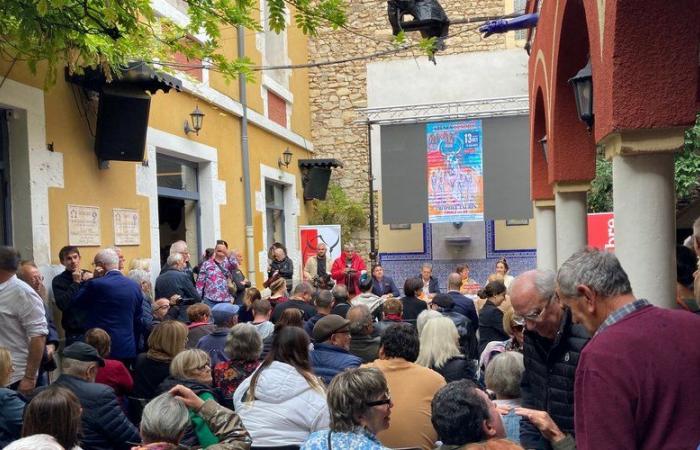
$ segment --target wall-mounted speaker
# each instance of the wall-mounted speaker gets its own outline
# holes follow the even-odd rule
[[[151,97],[141,89],[130,87],[107,86],[101,92],[99,102],[95,142],[95,153],[100,160],[136,161],[143,161],[145,148]]]

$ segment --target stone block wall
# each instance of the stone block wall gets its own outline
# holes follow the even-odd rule
[[[341,185],[351,198],[363,201],[369,216],[367,126],[361,122],[365,116],[357,109],[366,108],[366,64],[371,61],[413,58],[427,58],[418,47],[371,59],[364,59],[342,64],[309,68],[310,93],[312,124],[312,137],[317,158],[337,158],[343,161],[345,168],[334,170],[333,180]],[[322,27],[316,37],[309,39],[309,61],[314,62],[354,58],[395,48],[391,41],[391,29],[387,16],[387,5],[385,1],[369,0],[353,0],[348,2],[348,21],[346,27],[335,30]],[[447,48],[435,55],[439,65],[441,55],[502,49],[506,48],[506,39],[502,34],[483,39],[477,29],[484,21],[477,21],[472,24],[451,25]],[[499,16],[505,14],[505,0],[442,0],[441,4],[452,21],[461,19],[488,16]],[[369,230],[365,230],[353,236],[360,251],[366,256],[369,246]],[[407,42],[418,42],[418,33],[407,33]]]

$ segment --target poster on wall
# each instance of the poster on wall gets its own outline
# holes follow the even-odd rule
[[[430,123],[426,124],[428,201],[429,223],[480,221],[484,221],[482,120],[464,120],[458,121]]]
[[[82,246],[101,246],[100,218],[100,208],[96,206],[70,205],[67,205],[68,221],[68,241],[69,245]]]
[[[120,246],[140,245],[140,215],[138,210],[131,209],[113,208],[113,217],[114,239],[115,245]]]
[[[318,245],[322,243],[326,245],[328,257],[333,261],[339,257],[342,251],[341,234],[341,225],[310,225],[306,226],[300,226],[300,241],[302,257],[302,270],[308,258],[317,255]]]
[[[587,241],[589,246],[602,250],[610,251],[614,251],[615,246],[614,225],[614,214],[611,212],[607,213],[590,213],[587,215],[588,237]]]

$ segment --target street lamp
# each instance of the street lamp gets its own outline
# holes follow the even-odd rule
[[[576,106],[580,120],[587,124],[587,127],[590,132],[594,122],[593,101],[593,87],[590,57],[587,63],[575,76],[568,80],[574,90]]]
[[[541,145],[542,150],[545,162],[546,164],[548,161],[548,146],[547,135],[545,135],[542,139],[538,140]]]
[[[198,107],[196,104],[195,110],[190,114],[192,124],[190,127],[190,122],[186,120],[184,127],[184,131],[187,135],[191,132],[195,132],[196,136],[202,128],[203,119],[205,115]]]
[[[292,153],[289,148],[288,146],[284,152],[283,151],[282,157],[278,158],[278,167],[281,169],[283,165],[285,168],[289,168],[288,167],[291,162],[293,154]]]

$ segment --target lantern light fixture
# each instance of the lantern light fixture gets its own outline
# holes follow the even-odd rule
[[[573,87],[577,111],[580,119],[586,124],[589,131],[591,130],[594,122],[593,101],[593,88],[591,63],[589,58],[587,63],[575,76],[568,80],[569,84]]]
[[[189,135],[189,133],[194,132],[197,136],[202,128],[202,124],[205,115],[199,108],[197,104],[195,108],[190,114],[191,126],[189,121],[185,120],[184,129],[185,135]]]
[[[289,148],[288,146],[284,152],[283,152],[281,157],[278,158],[278,166],[281,170],[282,168],[283,167],[288,168],[291,162],[293,155],[293,154]]]

